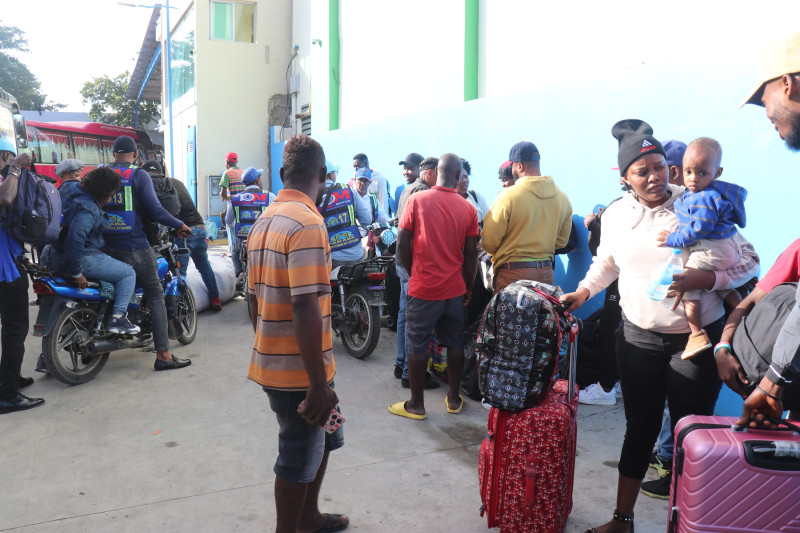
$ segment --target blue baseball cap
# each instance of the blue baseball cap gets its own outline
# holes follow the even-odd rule
[[[339,172],[339,166],[334,164],[330,161],[326,160],[327,175],[333,172]]]
[[[16,148],[15,143],[6,137],[0,137],[0,151],[7,151],[17,155],[17,151]]]
[[[355,175],[355,179],[358,180],[365,179],[371,182],[372,181],[371,176],[372,173],[370,169],[366,168],[361,168],[356,171]]]
[[[682,162],[687,146],[686,144],[678,140],[671,139],[663,143],[662,145],[665,151],[665,155],[666,161],[669,166],[683,166]]]
[[[253,167],[248,167],[244,172],[241,179],[245,184],[249,185],[254,183],[263,173],[263,169],[256,169]]]

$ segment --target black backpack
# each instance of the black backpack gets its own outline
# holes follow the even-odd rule
[[[734,355],[738,359],[751,383],[750,389],[754,389],[764,376],[772,360],[772,352],[777,338],[787,317],[796,304],[795,299],[797,288],[797,283],[784,283],[776,286],[755,305],[749,315],[744,317],[735,332],[731,343]]]
[[[177,218],[180,211],[180,202],[177,190],[169,178],[162,176],[151,176],[156,194],[161,204],[169,213]]]
[[[166,211],[177,218],[180,211],[180,200],[178,196],[177,190],[169,178],[162,176],[151,176],[157,198]],[[145,210],[140,213],[143,226],[143,230],[150,244],[155,245],[159,243],[159,224],[150,218],[150,216]]]
[[[56,187],[50,182],[44,179],[27,169],[23,169],[19,179],[18,192],[12,204],[5,209],[3,225],[16,240],[39,246],[53,243],[58,240],[61,228],[61,197]]]

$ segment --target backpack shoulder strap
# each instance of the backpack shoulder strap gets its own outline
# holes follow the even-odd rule
[[[341,188],[341,185],[336,183],[332,183],[324,192],[325,198],[323,205],[319,213],[324,217],[327,212],[330,201],[332,191]],[[338,188],[337,187],[338,184]]]

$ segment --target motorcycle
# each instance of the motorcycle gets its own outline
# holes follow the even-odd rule
[[[31,268],[27,271],[33,280],[33,289],[39,300],[39,313],[33,329],[33,336],[42,337],[42,356],[46,366],[52,375],[65,384],[74,385],[85,383],[95,378],[105,365],[111,351],[146,347],[141,351],[149,351],[153,330],[142,287],[137,286],[128,308],[128,320],[141,328],[137,334],[114,334],[105,329],[111,314],[113,303],[113,285],[91,281],[87,288],[82,290],[56,273],[44,273],[38,268]],[[197,313],[194,297],[184,278],[180,276],[177,257],[189,250],[175,248],[170,234],[164,231],[153,248],[159,256],[157,260],[158,275],[164,290],[167,313],[169,338],[187,346],[194,340],[197,332]]]
[[[368,227],[368,234],[366,238],[367,258],[379,257],[393,257],[396,251],[397,230],[394,226],[375,223]],[[386,267],[385,290],[385,300],[386,304],[382,309],[384,326],[396,331],[399,311],[400,283],[394,262]]]
[[[377,345],[380,334],[380,308],[385,305],[384,296],[386,269],[394,260],[390,257],[376,257],[353,265],[345,265],[334,268],[331,273],[332,303],[332,328],[339,335],[346,350],[350,355],[358,359],[364,359],[372,353]]]
[[[235,293],[240,294],[243,298],[247,308],[249,318],[252,318],[250,307],[250,296],[248,288],[248,263],[247,242],[246,239],[241,244],[239,251],[239,259],[241,263],[242,272],[240,273],[236,284]]]

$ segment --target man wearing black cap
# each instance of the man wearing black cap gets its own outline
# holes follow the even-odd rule
[[[142,221],[142,213],[146,212],[151,219],[177,230],[177,235],[182,238],[190,236],[193,231],[182,222],[168,213],[163,207],[156,196],[152,180],[146,171],[135,166],[137,148],[134,140],[129,135],[116,138],[113,146],[114,162],[109,166],[122,175],[121,188],[104,207],[111,217],[113,223],[104,234],[106,253],[116,259],[130,264],[136,273],[138,284],[142,286],[150,314],[153,330],[153,338],[157,355],[154,366],[155,370],[165,370],[185,367],[191,364],[190,360],[177,358],[170,354],[164,293],[157,272],[156,256],[147,239]]]
[[[419,164],[425,159],[419,153],[409,153],[404,160],[400,161],[398,164],[403,166],[403,174],[405,182],[398,186],[395,191],[393,199],[391,199],[392,211],[396,214],[401,194],[405,188],[419,178],[420,172]]]
[[[222,310],[218,287],[214,273],[208,258],[205,223],[190,195],[184,184],[180,180],[165,177],[160,162],[153,160],[148,160],[142,165],[142,169],[148,172],[155,183],[159,180],[167,180],[175,187],[179,204],[178,218],[192,230],[192,236],[175,242],[178,247],[188,249],[189,253],[178,256],[181,276],[187,276],[189,260],[193,260],[196,268],[200,274],[208,293],[211,308],[216,311]]]
[[[513,177],[517,180],[515,185],[501,191],[484,219],[484,225],[481,237],[483,250],[492,256],[495,275],[495,291],[499,292],[506,286],[520,279],[533,280],[553,285],[553,263],[555,250],[567,245],[572,225],[572,209],[568,198],[555,184],[552,177],[540,175],[540,153],[532,142],[520,142],[511,147],[509,155]]]

